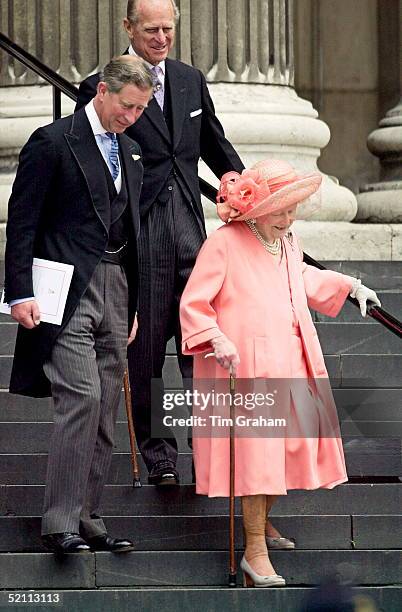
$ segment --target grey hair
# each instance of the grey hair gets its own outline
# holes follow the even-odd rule
[[[144,91],[153,88],[153,76],[150,70],[140,58],[135,56],[126,55],[113,58],[104,68],[100,76],[100,80],[105,82],[108,88],[111,93],[119,93],[122,88],[128,84],[134,85]]]
[[[138,23],[139,19],[139,13],[137,8],[139,0],[128,0],[127,9],[127,19],[134,24]],[[180,17],[180,12],[176,4],[175,0],[170,0],[174,13],[174,20],[177,25]]]

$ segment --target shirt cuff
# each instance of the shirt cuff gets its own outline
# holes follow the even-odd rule
[[[36,298],[32,297],[26,297],[28,298],[23,298],[12,300],[8,303],[8,305],[10,308],[15,305],[29,301],[32,301]]]

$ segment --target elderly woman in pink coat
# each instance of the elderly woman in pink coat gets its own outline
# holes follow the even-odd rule
[[[351,277],[332,271],[322,271],[305,264],[296,236],[290,229],[297,213],[302,217],[318,193],[321,181],[320,173],[299,176],[286,161],[266,160],[239,174],[232,172],[223,176],[218,194],[218,214],[226,224],[211,235],[203,245],[182,297],[180,309],[183,353],[194,355],[194,385],[228,377],[229,367],[235,371],[237,378],[257,384],[262,378],[287,381],[279,408],[290,422],[291,433],[276,435],[238,435],[235,441],[235,495],[241,497],[246,550],[241,563],[246,585],[264,587],[285,585],[285,579],[277,575],[270,561],[266,544],[267,518],[277,495],[285,495],[289,489],[332,488],[347,480],[344,457],[336,412],[321,348],[308,307],[332,317],[337,315],[349,294],[358,299],[364,316],[367,299],[379,304],[376,294]],[[206,437],[197,426],[193,431],[193,446],[197,493],[211,496],[229,496],[229,438],[211,430]],[[304,386],[293,385],[292,381],[306,381]],[[204,358],[213,350],[215,359]]]

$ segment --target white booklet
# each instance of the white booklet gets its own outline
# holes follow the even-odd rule
[[[41,321],[57,325],[61,325],[68,293],[73,275],[74,267],[73,265],[42,259],[34,258],[32,269],[33,286],[35,299],[38,303],[40,311]],[[11,314],[11,308],[4,301],[4,291],[3,291],[0,304],[0,312],[7,314]]]

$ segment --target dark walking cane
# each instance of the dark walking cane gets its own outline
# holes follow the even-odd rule
[[[229,381],[230,387],[230,485],[229,508],[229,571],[228,586],[234,589],[237,585],[237,572],[235,554],[235,476],[235,411],[234,407],[235,391],[235,376],[233,373],[232,365],[230,365],[230,377]]]
[[[125,406],[126,407],[127,419],[130,443],[131,453],[131,458],[133,474],[133,488],[137,488],[141,487],[139,468],[137,459],[136,448],[135,433],[132,412],[131,392],[128,373],[125,369],[124,378]]]
[[[230,363],[229,376],[230,404],[230,446],[229,457],[230,475],[229,510],[229,567],[228,586],[234,589],[237,585],[237,572],[235,554],[235,407],[234,403],[235,397],[235,377],[232,366]],[[204,358],[214,357],[216,353],[207,353]]]

